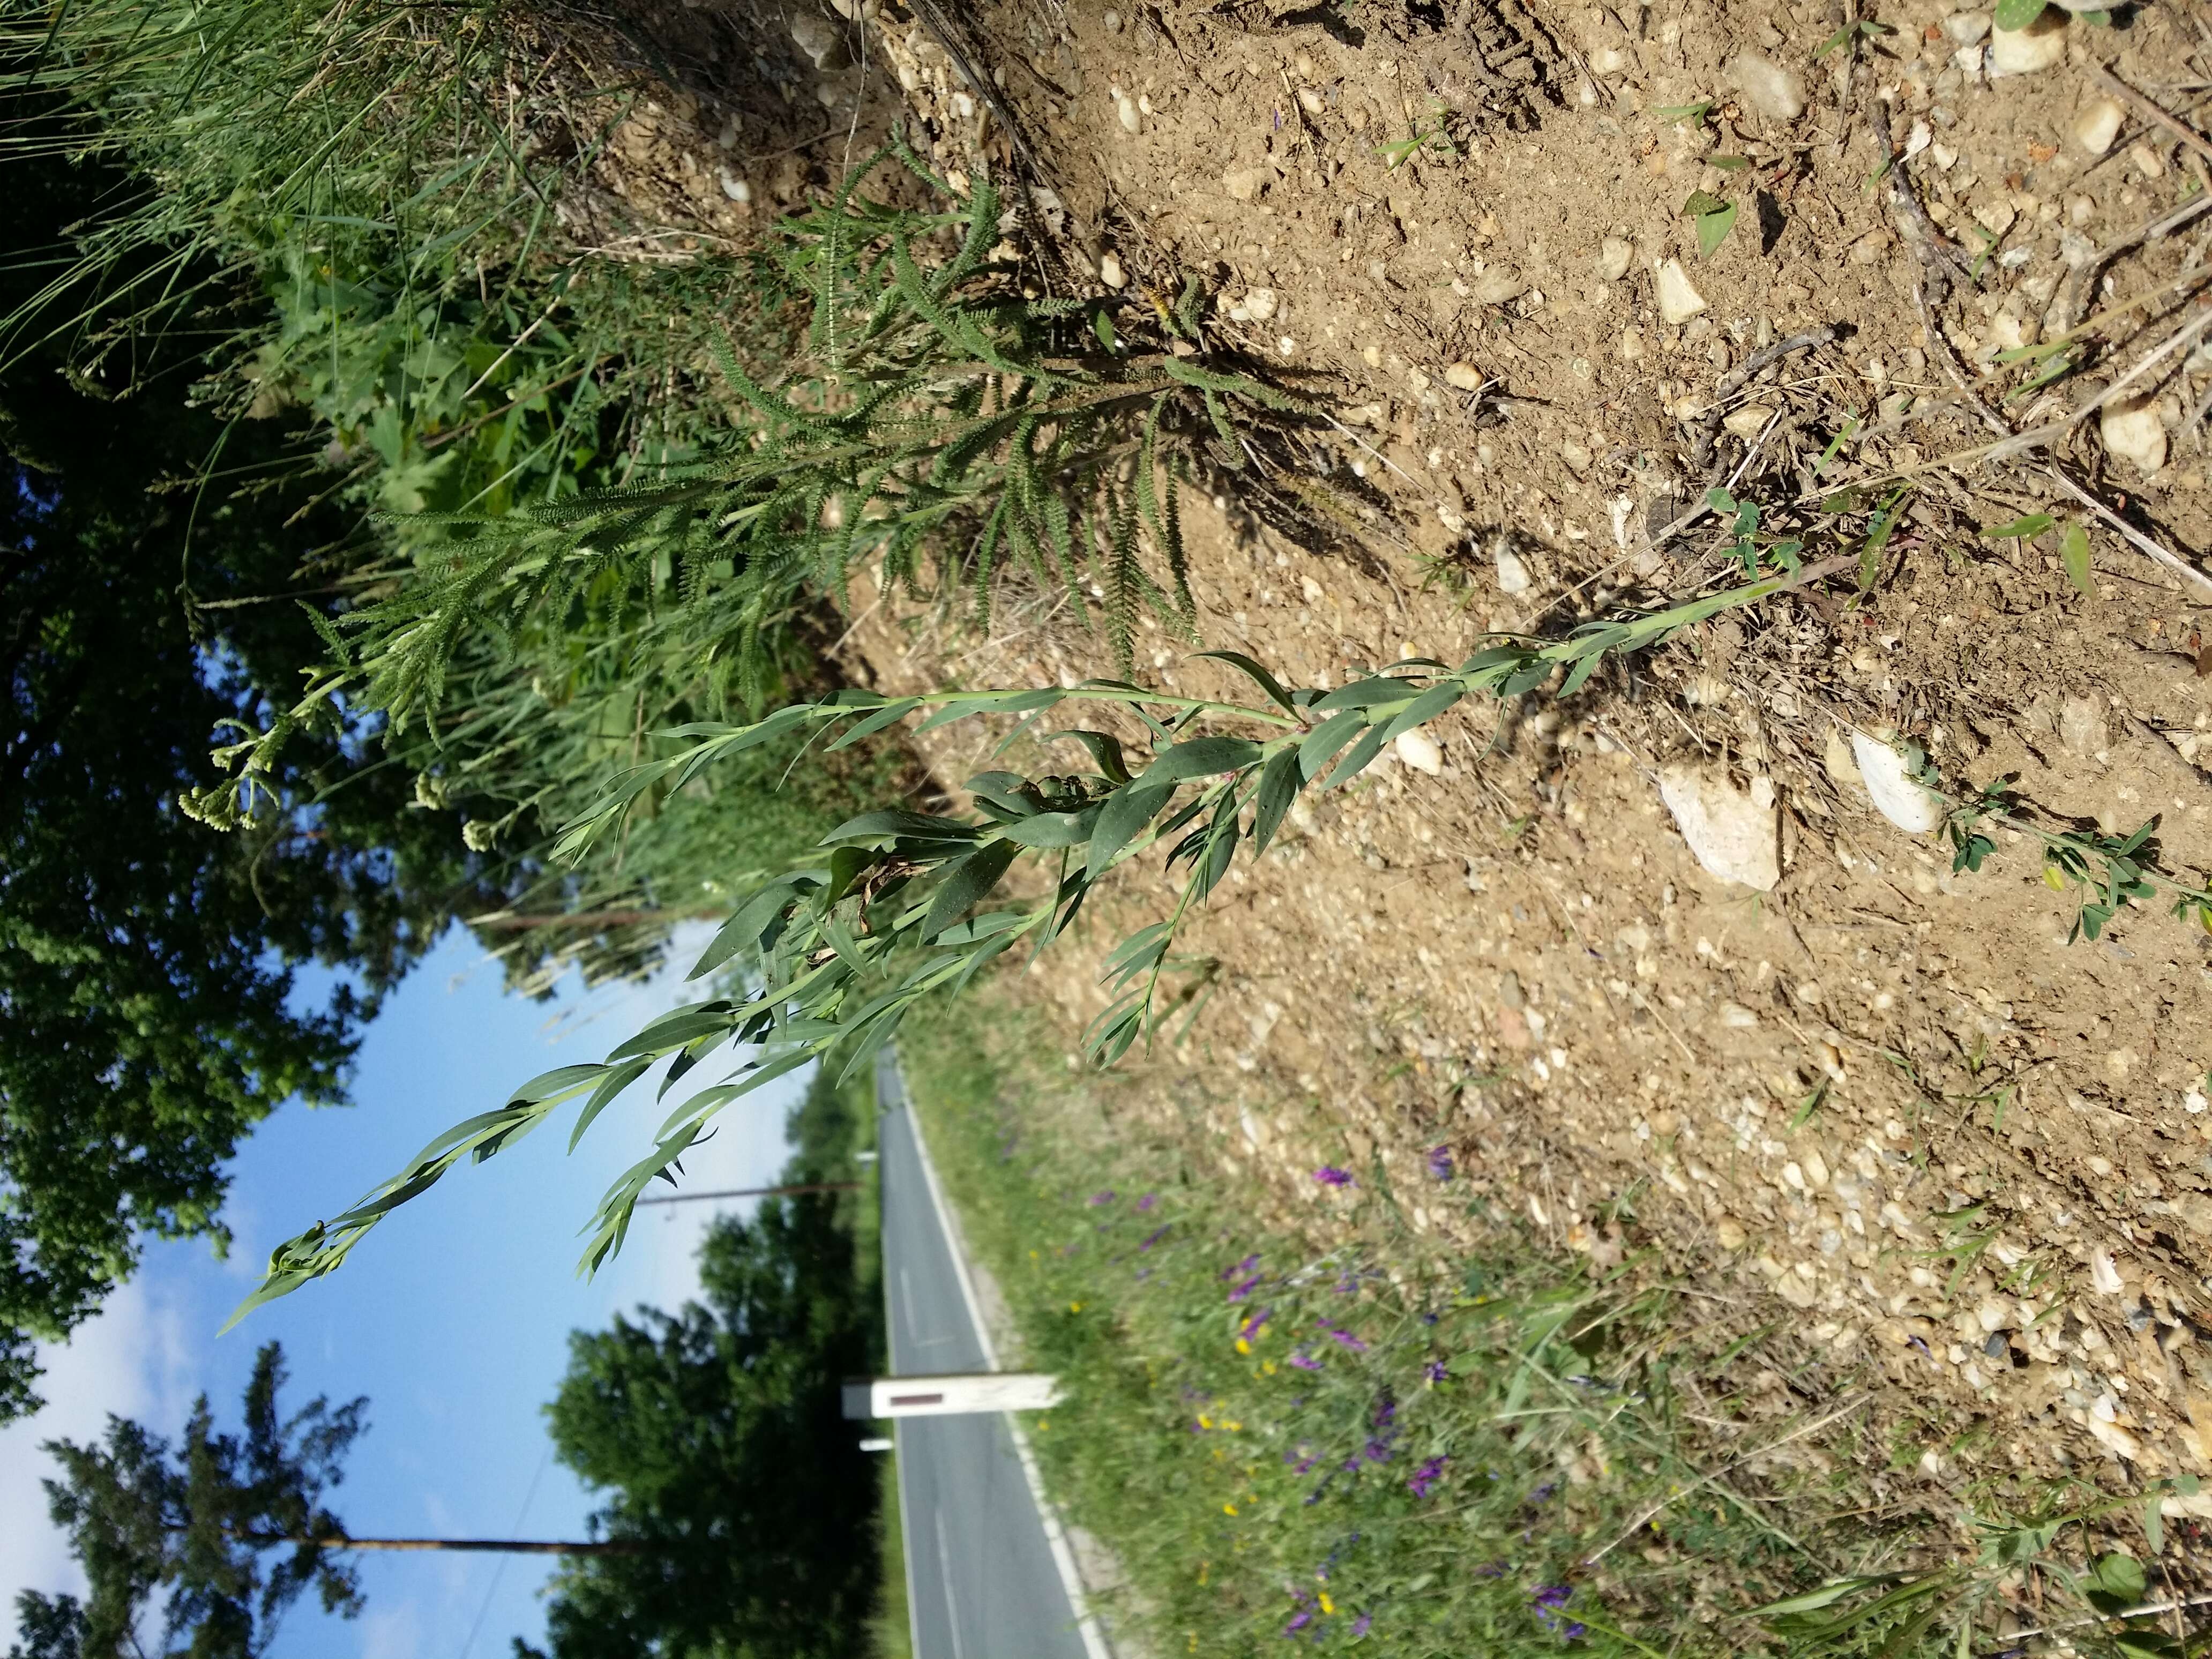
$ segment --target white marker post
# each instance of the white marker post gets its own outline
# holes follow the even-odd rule
[[[1048,1409],[1060,1400],[1056,1377],[1048,1374],[981,1372],[850,1380],[843,1385],[843,1416],[854,1420]]]

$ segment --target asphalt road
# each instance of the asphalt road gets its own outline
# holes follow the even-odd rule
[[[963,1415],[898,1420],[896,1449],[915,1659],[1086,1659],[1086,1649],[1004,1416]],[[951,1246],[935,1210],[899,1080],[887,1055],[878,1069],[883,1231],[892,1373],[900,1376],[991,1370],[985,1344],[964,1299]]]

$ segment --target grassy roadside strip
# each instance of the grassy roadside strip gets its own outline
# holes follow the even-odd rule
[[[879,1561],[882,1569],[878,1606],[869,1620],[866,1650],[872,1659],[913,1659],[896,1452],[884,1455],[878,1461]]]
[[[1167,1085],[1164,1074],[1103,1079],[1063,1071],[1057,1036],[1035,1016],[981,994],[901,1033],[907,1076],[972,1245],[1000,1282],[1033,1365],[1060,1374],[1068,1400],[1035,1421],[1032,1442],[1057,1502],[1120,1556],[1129,1585],[1117,1614],[1161,1656],[1277,1651],[1286,1637],[1322,1650],[1411,1656],[1747,1652],[2001,1653],[2000,1620],[2018,1615],[2024,1556],[1960,1555],[1967,1516],[1923,1508],[1890,1474],[1905,1465],[1868,1424],[1856,1383],[1765,1332],[1743,1338],[1648,1260],[1594,1279],[1583,1262],[1548,1260],[1504,1217],[1476,1255],[1443,1260],[1399,1221],[1395,1198],[1368,1172],[1327,1171],[1329,1249],[1262,1233],[1252,1202],[1190,1149],[1164,1143],[1115,1106],[1117,1091]],[[1881,1576],[1795,1613],[1749,1617],[1761,1605],[1850,1579]],[[1441,1157],[1430,1176],[1443,1190],[1456,1178]]]

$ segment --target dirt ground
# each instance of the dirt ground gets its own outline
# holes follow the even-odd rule
[[[2204,267],[2212,216],[2144,238],[2202,193],[2209,148],[2122,99],[2113,136],[2100,69],[2205,132],[2212,27],[2201,9],[2163,2],[1999,50],[2050,55],[2043,68],[1993,77],[1989,13],[1909,1],[1822,56],[1851,13],[1822,3],[1350,5],[979,3],[957,42],[1000,90],[981,100],[920,19],[872,1],[852,54],[899,91],[945,168],[1030,164],[1055,195],[1085,267],[1135,305],[1198,271],[1221,296],[1212,325],[1336,409],[1342,445],[1394,506],[1364,568],[1301,552],[1223,503],[1190,514],[1201,635],[1311,684],[1413,654],[1458,660],[1490,629],[1558,624],[1620,595],[1690,591],[1729,560],[1711,520],[1665,533],[1717,482],[1820,529],[1813,501],[1852,480],[1915,480],[1869,593],[1792,599],[1702,626],[1580,694],[1448,716],[1430,766],[1387,759],[1361,786],[1300,808],[1285,843],[1231,876],[1180,947],[1220,964],[1212,993],[1175,1055],[1156,1054],[1155,1127],[1200,1136],[1292,1227],[1328,1230],[1317,1164],[1375,1161],[1414,1194],[1427,1149],[1449,1144],[1474,1184],[1603,1270],[1635,1249],[1764,1307],[1878,1386],[1906,1481],[2081,1476],[2113,1486],[2212,1469],[2212,938],[2150,902],[2069,944],[2080,898],[2045,886],[2036,848],[2009,831],[1979,872],[1954,873],[1940,835],[1908,836],[1872,808],[1843,734],[1895,730],[1919,741],[1954,787],[2007,775],[2043,815],[2123,834],[2155,816],[2161,868],[2195,881],[2212,863],[2204,580],[2158,562],[2119,524],[2194,566],[2212,551],[2203,432],[2184,429],[2212,374]],[[991,639],[952,639],[861,593],[853,667],[883,688],[1063,683],[1111,668],[1106,647],[1041,607],[1005,606]],[[1778,801],[1780,879],[1767,892],[1716,878],[1692,854],[1656,781],[1680,765]],[[1073,1032],[1104,1006],[1097,957],[1166,900],[1133,872],[1120,901],[1033,975]],[[2094,418],[2006,463],[1933,463],[2056,419],[2179,337],[2130,387],[2149,398],[2131,428]],[[2087,319],[2086,369],[2045,390],[1994,360]],[[1163,684],[1238,691],[1156,629],[1147,667]],[[1709,257],[1685,204],[1700,190],[1739,209]],[[948,788],[981,763],[980,744],[928,752]],[[2069,579],[2060,532],[2082,519],[2091,566]],[[2039,510],[2061,523],[2033,538],[1978,533]],[[1441,1238],[1468,1225],[1455,1204],[1411,1211]],[[1743,374],[1762,349],[1810,331],[1820,337]],[[2078,507],[2046,460],[2117,516]]]

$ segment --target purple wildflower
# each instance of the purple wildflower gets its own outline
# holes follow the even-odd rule
[[[1429,1152],[1426,1161],[1428,1171],[1432,1177],[1439,1182],[1450,1181],[1454,1173],[1454,1161],[1449,1146],[1438,1146]]]
[[[1299,1613],[1286,1624],[1283,1630],[1283,1635],[1286,1637],[1291,1636],[1312,1621],[1313,1614],[1310,1611]]]
[[[1441,1359],[1431,1361],[1425,1370],[1425,1379],[1431,1383],[1440,1383],[1448,1380],[1449,1374],[1448,1363]]]
[[[1376,1463],[1389,1461],[1393,1455],[1390,1441],[1386,1437],[1371,1438],[1366,1444],[1364,1455],[1368,1462]]]
[[[1351,1634],[1355,1637],[1364,1636],[1370,1629],[1372,1620],[1371,1615],[1362,1613],[1353,1622],[1350,1628]]]
[[[1316,1371],[1322,1369],[1322,1363],[1312,1358],[1302,1349],[1290,1355],[1288,1363],[1293,1366],[1304,1370]]]
[[[1148,1212],[1157,1202],[1157,1194],[1147,1193],[1140,1197],[1135,1206],[1139,1212]]]
[[[1357,1455],[1346,1460],[1340,1467],[1346,1473],[1357,1473],[1361,1465],[1361,1460]]]
[[[1249,1339],[1255,1335],[1271,1318],[1273,1310],[1271,1307],[1263,1307],[1243,1322],[1239,1333],[1242,1337]]]
[[[1233,1287],[1228,1294],[1228,1301],[1233,1304],[1246,1299],[1263,1279],[1264,1275],[1255,1274]]]
[[[1091,1197],[1087,1203],[1093,1207],[1107,1205],[1115,1200],[1116,1194],[1113,1189],[1107,1189],[1096,1194]]]
[[[1547,1628],[1554,1630],[1568,1641],[1579,1640],[1586,1632],[1586,1626],[1579,1621],[1561,1621],[1558,1614],[1573,1594],[1571,1586],[1561,1584],[1540,1587],[1532,1597],[1537,1618]]]
[[[1148,1251],[1170,1230],[1171,1224],[1160,1227],[1141,1242],[1139,1248],[1140,1252]]]
[[[1368,1345],[1348,1332],[1340,1329],[1330,1332],[1331,1336],[1339,1343],[1355,1352],[1363,1352],[1368,1351]]]
[[[1340,1188],[1355,1183],[1353,1176],[1349,1171],[1333,1166],[1324,1166],[1314,1171],[1314,1179],[1323,1185]]]
[[[1408,1488],[1417,1498],[1426,1498],[1439,1478],[1448,1460],[1446,1456],[1439,1455],[1429,1459],[1419,1467],[1407,1482]]]
[[[1395,1400],[1386,1394],[1378,1402],[1374,1413],[1374,1426],[1380,1430],[1389,1427],[1395,1420],[1397,1408]]]
[[[1250,1273],[1258,1264],[1260,1257],[1255,1254],[1247,1256],[1232,1267],[1223,1271],[1218,1277],[1223,1280],[1226,1281]]]

